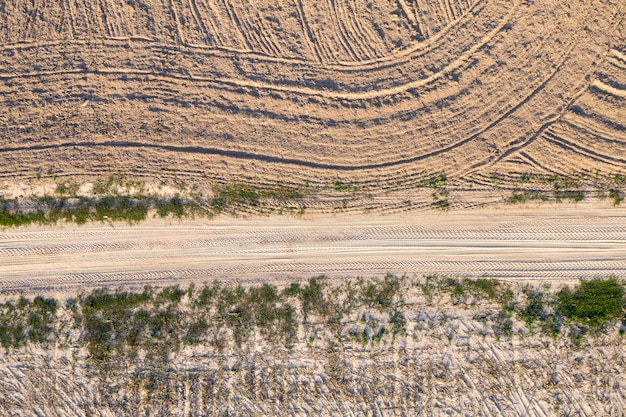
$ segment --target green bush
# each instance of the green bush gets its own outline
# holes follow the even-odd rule
[[[170,214],[179,219],[186,215],[187,211],[184,202],[179,196],[175,196],[168,200],[160,200],[156,201],[155,205],[158,215],[162,218],[166,217]]]
[[[525,203],[531,201],[547,201],[548,199],[546,196],[539,192],[535,191],[530,191],[518,192],[514,191],[511,196],[504,200],[506,204],[518,204]]]
[[[218,212],[222,211],[228,207],[241,205],[252,206],[257,206],[259,202],[260,196],[259,192],[254,188],[248,185],[234,182],[220,185],[215,185],[213,188],[214,196],[211,202],[211,205],[214,210]]]
[[[448,200],[446,199],[441,199],[431,203],[431,207],[442,211],[446,211],[450,209],[450,204]]]
[[[56,194],[63,196],[63,195],[76,196],[77,193],[81,185],[72,180],[68,180],[64,182],[57,184],[55,191]]]
[[[527,298],[527,304],[525,308],[519,313],[520,318],[530,327],[535,321],[540,320],[547,316],[545,311],[544,300],[544,294],[539,291],[535,291],[529,288],[528,288],[524,290]]]
[[[624,298],[624,288],[615,278],[605,280],[597,279],[586,281],[582,281],[578,287],[573,291],[567,287],[563,288],[557,295],[558,301],[558,310],[562,315],[579,323],[593,327],[600,327],[622,316],[625,303]]]
[[[129,196],[107,196],[101,198],[95,202],[95,211],[94,220],[101,221],[107,220],[114,221],[126,221],[129,223],[137,223],[144,220],[147,215],[148,207],[144,204],[134,201]]]
[[[168,287],[163,288],[156,298],[156,303],[168,302],[174,305],[180,304],[182,298],[186,293],[186,291],[181,289],[178,285],[174,286]]]
[[[577,190],[563,190],[555,189],[554,194],[555,199],[557,202],[561,202],[564,200],[569,200],[575,202],[579,202],[585,200],[585,195],[583,191]]]
[[[615,189],[611,189],[609,192],[609,198],[613,199],[613,206],[615,206],[615,207],[620,205],[624,199],[624,194],[622,191]]]
[[[433,177],[420,183],[420,186],[424,187],[435,188],[441,188],[445,187],[447,180],[447,179],[446,175],[442,174],[436,177]]]
[[[391,274],[387,274],[382,281],[374,281],[367,283],[362,283],[362,286],[360,295],[361,301],[370,307],[381,309],[389,308],[392,304],[400,288],[400,283],[397,277]]]
[[[300,189],[291,187],[275,186],[275,187],[263,190],[261,193],[263,197],[276,199],[281,200],[286,200],[299,199],[304,197],[304,193]]]
[[[334,190],[340,192],[350,192],[352,189],[351,185],[342,183],[343,182],[337,181],[333,183],[333,186]]]
[[[499,282],[494,279],[477,279],[465,278],[462,283],[462,284],[466,291],[470,292],[477,296],[482,295],[487,297],[488,299],[493,300],[497,298],[498,294],[499,286]]]
[[[23,347],[27,342],[32,342],[40,344],[44,344],[48,342],[53,333],[57,317],[56,317],[58,306],[56,300],[37,296],[31,301],[21,296],[17,303],[8,301],[0,305],[0,345],[6,349]]]

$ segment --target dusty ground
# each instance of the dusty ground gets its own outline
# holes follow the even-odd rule
[[[622,208],[589,203],[576,205],[558,204],[529,207],[507,207],[459,212],[415,211],[382,216],[378,214],[365,215],[345,214],[296,217],[275,215],[270,217],[245,219],[223,216],[210,220],[152,220],[138,225],[112,224],[6,229],[0,233],[0,285],[5,291],[38,291],[83,288],[106,285],[222,280],[229,281],[258,282],[270,279],[277,282],[326,274],[334,278],[378,275],[386,273],[416,275],[435,274],[529,280],[558,280],[609,276],[626,277],[626,217]]]
[[[505,312],[496,301],[470,295],[451,297],[451,289],[424,291],[424,279],[406,279],[385,309],[375,303],[349,302],[350,310],[337,314],[310,313],[303,317],[295,300],[295,324],[296,332],[287,345],[274,328],[256,328],[233,305],[224,316],[195,309],[186,294],[173,312],[167,302],[156,309],[140,305],[129,311],[109,312],[91,326],[91,338],[85,335],[83,314],[62,307],[47,345],[32,344],[0,354],[0,411],[3,415],[88,416],[147,415],[180,416],[308,416],[312,415],[355,416],[497,416],[623,416],[626,409],[626,351],[623,337],[618,334],[619,322],[614,322],[602,331],[584,334],[576,341],[572,334],[581,330],[565,322],[557,336],[544,321],[527,326],[518,314],[527,304],[519,285],[512,284],[516,314]],[[121,343],[122,349],[111,349],[109,355],[91,356],[93,335],[112,321],[114,326],[99,343]],[[207,329],[200,334],[202,342],[191,346],[180,342],[195,320],[207,320]],[[147,313],[159,319],[146,331],[138,330],[141,349],[137,357],[132,354],[133,333],[129,329],[140,329]],[[316,296],[314,306],[323,306],[332,294],[344,294],[346,280]],[[233,343],[233,316],[244,320],[242,344]],[[535,289],[546,294],[559,288],[537,285]],[[341,306],[341,295],[331,297]],[[351,289],[359,291],[353,279]]]
[[[515,180],[522,173],[577,175],[583,173],[624,173],[626,164],[626,33],[624,1],[608,0],[588,2],[485,0],[309,1],[294,0],[242,2],[237,0],[149,1],[34,2],[19,0],[7,2],[0,13],[0,116],[0,176],[13,181],[50,173],[59,177],[105,175],[116,172],[154,178],[179,178],[193,184],[208,179],[245,181],[259,185],[347,182],[361,185],[389,181],[415,183],[440,173],[465,181],[487,181],[494,172]]]
[[[236,180],[262,187],[277,185],[358,187],[359,193],[321,195],[302,219],[278,216],[249,220],[218,218],[207,223],[151,221],[138,226],[98,225],[13,229],[0,231],[0,286],[8,291],[68,294],[102,284],[138,284],[211,280],[254,282],[270,277],[278,282],[325,273],[334,278],[390,272],[420,275],[438,273],[560,282],[583,277],[626,275],[626,217],[623,209],[587,200],[577,206],[543,205],[538,208],[437,212],[404,210],[429,207],[435,198],[447,198],[454,209],[501,203],[504,195],[492,192],[493,184],[506,184],[507,196],[527,174],[585,179],[626,174],[626,5],[623,1],[423,0],[376,1],[104,0],[47,2],[14,0],[0,3],[0,177],[4,191],[19,186],[27,196],[42,178],[77,179],[82,183],[120,173],[156,184],[179,180],[191,186]],[[75,333],[69,331],[65,346],[26,349],[0,355],[0,410],[7,415],[324,415],[624,415],[624,341],[613,331],[585,341],[581,348],[537,334],[516,321],[512,338],[500,342],[476,312],[444,301],[434,307],[415,297],[406,308],[412,334],[396,341],[365,345],[330,333],[312,345],[304,333],[293,351],[276,344],[250,343],[241,351],[186,350],[156,367],[143,361],[125,362],[110,379],[99,379]],[[449,181],[447,190],[411,188],[443,173]],[[356,315],[343,323],[345,332],[361,321]],[[553,183],[529,186],[553,190]],[[363,216],[371,208],[379,214]]]

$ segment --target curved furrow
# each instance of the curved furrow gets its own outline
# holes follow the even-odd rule
[[[314,58],[314,62],[318,64],[325,64],[325,61],[322,57],[322,53],[320,49],[319,43],[314,36],[309,23],[303,7],[302,0],[294,0],[294,3],[299,21],[302,28],[303,37],[304,37],[307,48],[312,54]]]
[[[215,0],[220,4],[222,8],[226,13],[228,17],[229,21],[228,27],[232,27],[234,32],[241,42],[241,47],[242,47],[249,51],[253,51],[252,45],[250,44],[243,31],[243,27],[229,0]]]
[[[508,116],[508,114],[505,114],[505,116]],[[470,138],[470,140],[472,139],[474,138]]]
[[[293,60],[281,59],[279,60],[273,59],[269,61],[273,67],[267,70],[267,74],[283,74],[288,73],[293,64],[302,67],[297,70],[307,73],[312,73],[316,68],[312,68],[305,62],[294,62]],[[457,42],[451,46],[463,51],[471,50],[475,50],[487,42],[499,31],[500,27],[499,26],[487,36],[479,36],[483,35],[480,31],[476,31],[475,38],[469,37],[461,43]],[[404,64],[408,64],[413,67],[416,65],[413,63],[417,57],[422,57],[426,54],[434,55],[445,49],[439,44],[435,44],[432,50],[420,51],[418,56],[409,56],[410,60],[406,60],[403,62],[398,62],[392,61],[385,66],[387,67],[376,68],[377,71],[385,70],[385,72],[390,65],[395,66]],[[354,73],[354,71],[367,71],[367,76],[362,79],[367,80],[376,76],[376,74],[371,72],[374,68],[365,67],[361,69],[357,68],[350,69],[349,72]],[[256,72],[258,75],[259,63],[268,58],[260,55],[251,59],[253,59],[255,63]],[[197,54],[201,51],[195,50],[192,55],[189,55],[189,59],[195,59],[203,56]],[[350,78],[351,82],[359,80],[359,74],[350,74]],[[282,70],[274,67],[282,63],[289,66]],[[342,69],[326,65],[325,68],[335,71],[339,71]],[[231,62],[233,58],[232,54],[222,57]],[[484,25],[488,25],[489,16],[484,16],[485,20]],[[509,15],[513,12],[507,8],[502,10],[503,13],[508,11]],[[455,51],[448,48],[445,53],[449,54]],[[190,63],[184,66],[190,68],[196,67]],[[134,60],[140,63],[143,58],[138,57]],[[461,61],[454,55],[449,55],[457,61]],[[209,55],[217,57],[216,52],[211,52]],[[185,54],[185,50],[181,50],[176,47],[180,53]],[[478,45],[471,43],[473,41],[481,42]],[[408,68],[403,73],[410,74]],[[231,75],[236,75],[238,71],[233,71]],[[469,25],[469,22],[465,22],[464,25]],[[163,48],[165,46],[159,46],[159,48]],[[115,44],[111,44],[110,46],[115,46]],[[25,72],[19,70],[16,72]],[[251,73],[252,78],[254,78],[253,74]],[[504,20],[508,20],[505,16]],[[341,74],[333,74],[336,76]],[[426,57],[426,62],[429,60]],[[150,56],[148,53],[146,57]],[[145,69],[148,70],[150,66]],[[390,93],[384,93],[388,95]],[[410,88],[414,87],[406,87]]]
[[[346,8],[348,16],[354,16],[353,23],[355,30],[355,37],[358,39],[362,39],[363,44],[371,51],[372,59],[383,57],[393,53],[393,51],[386,47],[383,43],[380,36],[374,33],[374,28],[371,27],[372,21],[363,17],[367,15],[364,8],[360,8],[357,0],[345,0]]]
[[[326,5],[327,9],[330,13],[333,31],[334,36],[330,39],[337,40],[343,51],[350,58],[345,61],[361,61],[355,48],[359,45],[353,46],[351,41],[347,35],[346,30],[337,10],[336,1],[338,0],[326,0]],[[337,61],[344,61],[345,59],[341,60],[341,54]]]
[[[189,8],[193,17],[195,23],[200,30],[202,34],[202,39],[205,44],[210,46],[215,44],[213,41],[214,36],[217,36],[207,29],[207,26],[204,21],[200,16],[200,13],[196,1],[198,0],[188,0]]]
[[[606,124],[593,117],[584,116],[580,114],[565,115],[554,128],[560,127],[567,130],[574,131],[585,137],[585,140],[594,141],[601,141],[604,145],[609,146],[613,144],[626,144],[626,131]]]
[[[249,6],[256,11],[253,13],[240,13],[240,15],[247,14],[251,15],[246,21],[247,30],[254,33],[254,36],[259,43],[260,48],[266,55],[281,57],[286,55],[277,44],[272,33],[272,32],[266,23],[264,18],[260,13],[258,5],[254,2],[250,2]]]
[[[620,153],[615,154],[618,156],[608,155],[604,153],[597,152],[589,147],[581,144],[580,142],[573,142],[561,137],[549,130],[543,133],[542,138],[563,148],[570,151],[588,158],[601,162],[615,165],[617,167],[623,167],[626,163],[626,157],[622,158],[619,157]]]
[[[607,93],[619,98],[626,99],[626,89],[617,88],[611,85],[605,83],[599,80],[594,80],[591,84],[592,87],[597,89],[605,93]]]
[[[393,176],[415,179],[444,171],[456,177],[502,168],[509,172],[535,167],[558,172],[606,167],[619,173],[624,167],[621,121],[624,110],[621,37],[623,5],[609,3],[547,3],[495,0],[469,2],[404,0],[371,6],[376,24],[384,7],[397,6],[394,17],[379,30],[389,35],[412,19],[438,32],[424,41],[390,47],[407,33],[401,33],[382,47],[363,36],[366,20],[350,14],[358,6],[356,1],[289,4],[292,20],[279,18],[290,13],[264,0],[257,0],[245,8],[243,2],[222,0],[214,26],[228,28],[222,40],[234,48],[194,47],[187,40],[209,35],[208,9],[214,8],[214,0],[168,0],[134,8],[136,29],[128,34],[121,1],[101,0],[97,3],[76,5],[90,30],[95,38],[110,36],[116,40],[82,38],[76,41],[0,47],[0,103],[10,111],[0,119],[1,155],[6,171],[25,176],[30,168],[60,156],[59,172],[106,172],[114,166],[154,172],[167,163],[168,175],[179,172],[189,178],[252,179],[243,164],[254,165],[255,179],[267,183],[286,176],[295,182],[313,177],[319,182],[354,180],[360,184]],[[606,128],[594,123],[586,130],[578,111],[606,119]],[[313,50],[317,58],[284,46],[288,36],[302,50]],[[581,162],[572,168],[571,160],[551,161],[562,151]],[[54,6],[40,4],[44,17]],[[152,41],[131,38],[139,33]],[[67,27],[57,18],[54,28]],[[609,152],[604,148],[613,139]]]
[[[334,10],[337,15],[340,27],[345,37],[353,48],[358,48],[359,61],[370,60],[377,57],[374,49],[372,49],[371,44],[367,42],[368,40],[359,30],[356,22],[359,22],[360,16],[353,11],[348,10],[350,0],[331,0]]]
[[[211,39],[215,39],[215,41],[208,44],[210,46],[227,48],[232,47],[226,39],[230,34],[224,34],[220,28],[219,14],[213,0],[190,0],[195,11],[198,15],[198,19],[202,21],[206,26],[207,32]]]
[[[626,155],[626,135],[622,133],[621,137],[617,135],[605,137],[600,136],[594,133],[590,133],[587,129],[581,128],[565,123],[559,123],[550,128],[548,133],[550,137],[555,136],[558,138],[565,138],[572,143],[577,144],[585,144],[584,149],[594,152],[597,156]]]

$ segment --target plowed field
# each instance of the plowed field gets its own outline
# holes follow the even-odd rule
[[[442,172],[452,178],[485,178],[495,172],[510,175],[528,173],[568,175],[595,172],[626,173],[626,3],[616,0],[582,2],[498,0],[325,0],[313,1],[291,0],[111,0],[71,1],[11,0],[0,4],[0,179],[33,179],[39,171],[60,175],[105,175],[114,172],[143,176],[175,176],[194,183],[204,179],[237,180],[262,185],[279,183],[332,182],[368,183],[382,178],[414,182]]]

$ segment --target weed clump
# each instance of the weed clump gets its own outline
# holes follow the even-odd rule
[[[537,191],[530,191],[518,192],[514,191],[511,196],[504,200],[506,204],[519,204],[526,203],[532,201],[539,201],[544,202],[549,199],[543,194]]]
[[[21,297],[16,301],[6,301],[0,305],[0,345],[6,350],[19,348],[23,346],[28,342],[40,344],[46,344],[52,337],[57,319],[56,315],[58,307],[57,301],[53,299],[38,296],[31,300]]]
[[[561,202],[567,200],[574,202],[579,202],[585,200],[585,195],[583,191],[579,190],[568,190],[554,189],[554,195],[556,202]]]
[[[624,297],[624,288],[616,279],[612,278],[606,280],[596,279],[588,281],[582,281],[574,291],[567,287],[563,288],[557,295],[558,301],[558,310],[562,315],[579,323],[594,328],[602,327],[609,322],[623,316],[623,309],[626,305]]]
[[[621,191],[617,189],[611,189],[609,192],[609,198],[613,200],[613,206],[616,207],[620,205],[623,202],[624,198],[624,193]]]

